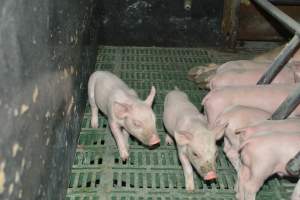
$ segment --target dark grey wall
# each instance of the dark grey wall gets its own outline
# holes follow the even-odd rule
[[[94,67],[96,52],[96,45],[101,44],[118,45],[167,46],[191,46],[218,45],[221,40],[220,29],[223,3],[208,0],[194,1],[191,13],[185,13],[182,0],[130,0],[126,1],[112,0],[23,0],[16,1],[9,0],[0,0],[0,153],[0,199],[64,199],[69,171],[72,161],[80,128],[80,122],[86,100],[86,89],[87,79]]]
[[[101,0],[102,6],[98,13],[102,26],[103,34],[101,34],[101,43],[111,45],[124,45],[155,46],[191,46],[193,47],[222,45],[221,23],[223,12],[223,0],[193,0],[191,12],[185,12],[183,0],[128,0],[124,1],[114,0]]]
[[[88,75],[93,70],[96,53],[96,41],[98,22],[96,16],[98,9],[96,0],[22,0],[18,1],[0,0],[0,137],[0,199],[64,199],[69,170],[73,157],[80,126],[80,121],[86,98],[86,87]]]

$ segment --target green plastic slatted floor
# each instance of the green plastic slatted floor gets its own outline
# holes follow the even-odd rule
[[[205,49],[171,48],[112,47],[105,46],[99,48],[96,69],[101,70],[109,70],[121,77],[125,82],[136,90],[142,98],[146,98],[152,83],[156,86],[158,95],[155,100],[154,110],[157,116],[157,126],[162,142],[159,148],[152,150],[147,149],[134,139],[130,138],[130,156],[128,162],[122,162],[119,157],[118,151],[114,140],[111,135],[106,118],[101,116],[98,130],[90,127],[90,108],[87,106],[83,121],[74,163],[68,186],[67,200],[194,200],[225,200],[234,199],[234,185],[236,178],[235,172],[221,150],[217,161],[218,181],[209,183],[203,181],[199,176],[195,174],[196,191],[192,193],[185,192],[183,172],[179,163],[175,146],[166,146],[164,142],[165,132],[162,121],[163,104],[165,93],[176,85],[187,93],[192,101],[200,108],[200,103],[206,92],[197,88],[195,84],[186,79],[186,73],[190,67],[211,62],[221,63],[229,60],[250,58],[250,54],[246,52],[238,54],[226,53]],[[272,179],[263,186],[263,190],[258,195],[258,199],[273,200],[288,199],[294,185],[284,180]]]

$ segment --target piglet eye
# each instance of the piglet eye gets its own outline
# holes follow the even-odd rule
[[[136,127],[141,127],[142,126],[142,122],[138,120],[133,120],[133,125]]]
[[[194,155],[192,156],[198,157],[198,156],[195,152],[191,153]]]

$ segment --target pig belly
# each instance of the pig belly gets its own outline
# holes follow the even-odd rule
[[[243,68],[231,70],[228,70],[217,74],[210,80],[209,85],[209,86],[211,90],[227,86],[238,86],[251,85],[255,85],[265,71],[265,67],[259,67],[255,69],[247,69]],[[271,84],[290,83],[295,83],[295,76],[293,71],[289,68],[284,68],[276,77]]]
[[[299,84],[277,84],[273,85],[246,86],[226,87],[214,90],[208,93],[207,96],[203,99],[202,103],[204,107],[208,122],[210,126],[213,126],[218,115],[224,111],[224,109],[230,106],[237,105],[247,106],[261,109],[271,113],[273,113],[284,100]],[[299,105],[293,113],[294,114],[300,114],[300,107]]]

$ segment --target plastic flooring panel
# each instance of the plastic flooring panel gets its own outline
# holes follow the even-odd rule
[[[125,163],[120,159],[117,147],[110,131],[106,117],[99,115],[99,128],[95,129],[91,128],[90,121],[91,114],[89,105],[87,104],[82,126],[71,174],[69,180],[66,200],[230,200],[235,199],[234,185],[236,180],[236,173],[220,148],[217,163],[218,179],[213,182],[206,182],[194,172],[196,190],[190,193],[185,190],[183,171],[179,162],[175,145],[168,146],[164,144],[166,133],[164,129],[162,120],[163,104],[165,94],[176,86],[187,93],[191,101],[201,110],[201,101],[207,91],[199,90],[194,83],[185,79],[189,67],[206,64],[212,62],[218,63],[238,59],[248,59],[252,56],[249,52],[231,53],[226,53],[210,49],[192,48],[119,47],[101,46],[98,50],[96,69],[111,71],[123,79],[126,83],[137,91],[143,100],[149,92],[151,85],[156,85],[157,93],[154,104],[154,111],[157,116],[157,129],[162,142],[158,148],[151,150],[140,144],[137,140],[130,138],[129,158]],[[281,180],[277,178],[272,178],[266,182],[256,197],[260,200],[277,200],[288,199],[295,185],[286,180]]]

